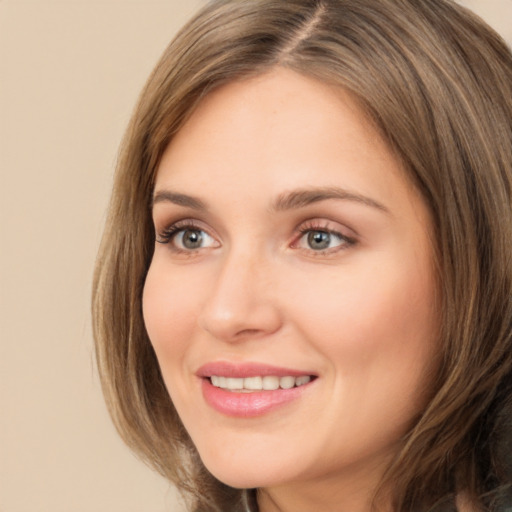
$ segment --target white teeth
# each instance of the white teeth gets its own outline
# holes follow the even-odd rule
[[[263,385],[262,382],[263,381],[262,377],[256,376],[258,377],[249,377],[244,379],[244,388],[248,390],[261,390]]]
[[[290,376],[281,377],[281,378],[279,382],[279,386],[283,389],[289,389],[295,386],[295,378]]]
[[[266,390],[289,389],[307,384],[311,381],[311,377],[306,375],[298,377],[288,376],[281,377],[273,376],[261,376],[242,378],[235,378],[211,375],[210,379],[213,386],[232,391],[257,391]]]
[[[242,378],[227,378],[227,388],[230,389],[242,389],[244,386],[244,379]]]
[[[270,376],[266,376],[264,377],[263,378],[263,389],[266,390],[275,390],[279,388],[280,380],[278,377]]]
[[[297,378],[295,384],[296,386],[300,386],[306,384],[310,382],[311,378],[310,376],[302,376]]]

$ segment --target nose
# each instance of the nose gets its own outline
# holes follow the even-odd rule
[[[200,313],[199,322],[200,327],[217,339],[229,342],[236,342],[245,339],[263,337],[279,330],[282,321],[279,307],[276,305],[275,289],[268,263],[263,259],[246,253],[241,255],[232,254],[223,261],[219,274],[213,281],[211,293]]]

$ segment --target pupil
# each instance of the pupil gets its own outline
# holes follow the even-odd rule
[[[202,237],[199,231],[188,230],[183,233],[183,244],[186,248],[191,249],[195,249],[200,247],[202,242]]]
[[[330,243],[330,234],[326,232],[320,231],[315,231],[308,234],[308,243],[312,249],[325,249],[329,247]]]

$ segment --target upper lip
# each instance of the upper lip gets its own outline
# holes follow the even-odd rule
[[[261,376],[273,376],[282,377],[287,376],[298,377],[307,375],[314,376],[313,372],[287,368],[255,362],[242,362],[217,361],[204,364],[196,372],[197,376],[203,378],[211,377],[212,375],[236,378],[241,378]]]

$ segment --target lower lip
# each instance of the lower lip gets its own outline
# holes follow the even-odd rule
[[[223,389],[212,385],[210,379],[202,378],[202,389],[203,395],[206,401],[212,408],[221,413],[228,416],[246,418],[258,416],[265,414],[300,398],[313,382],[301,386],[288,389],[280,389],[269,391],[255,391],[247,393],[239,393]]]

